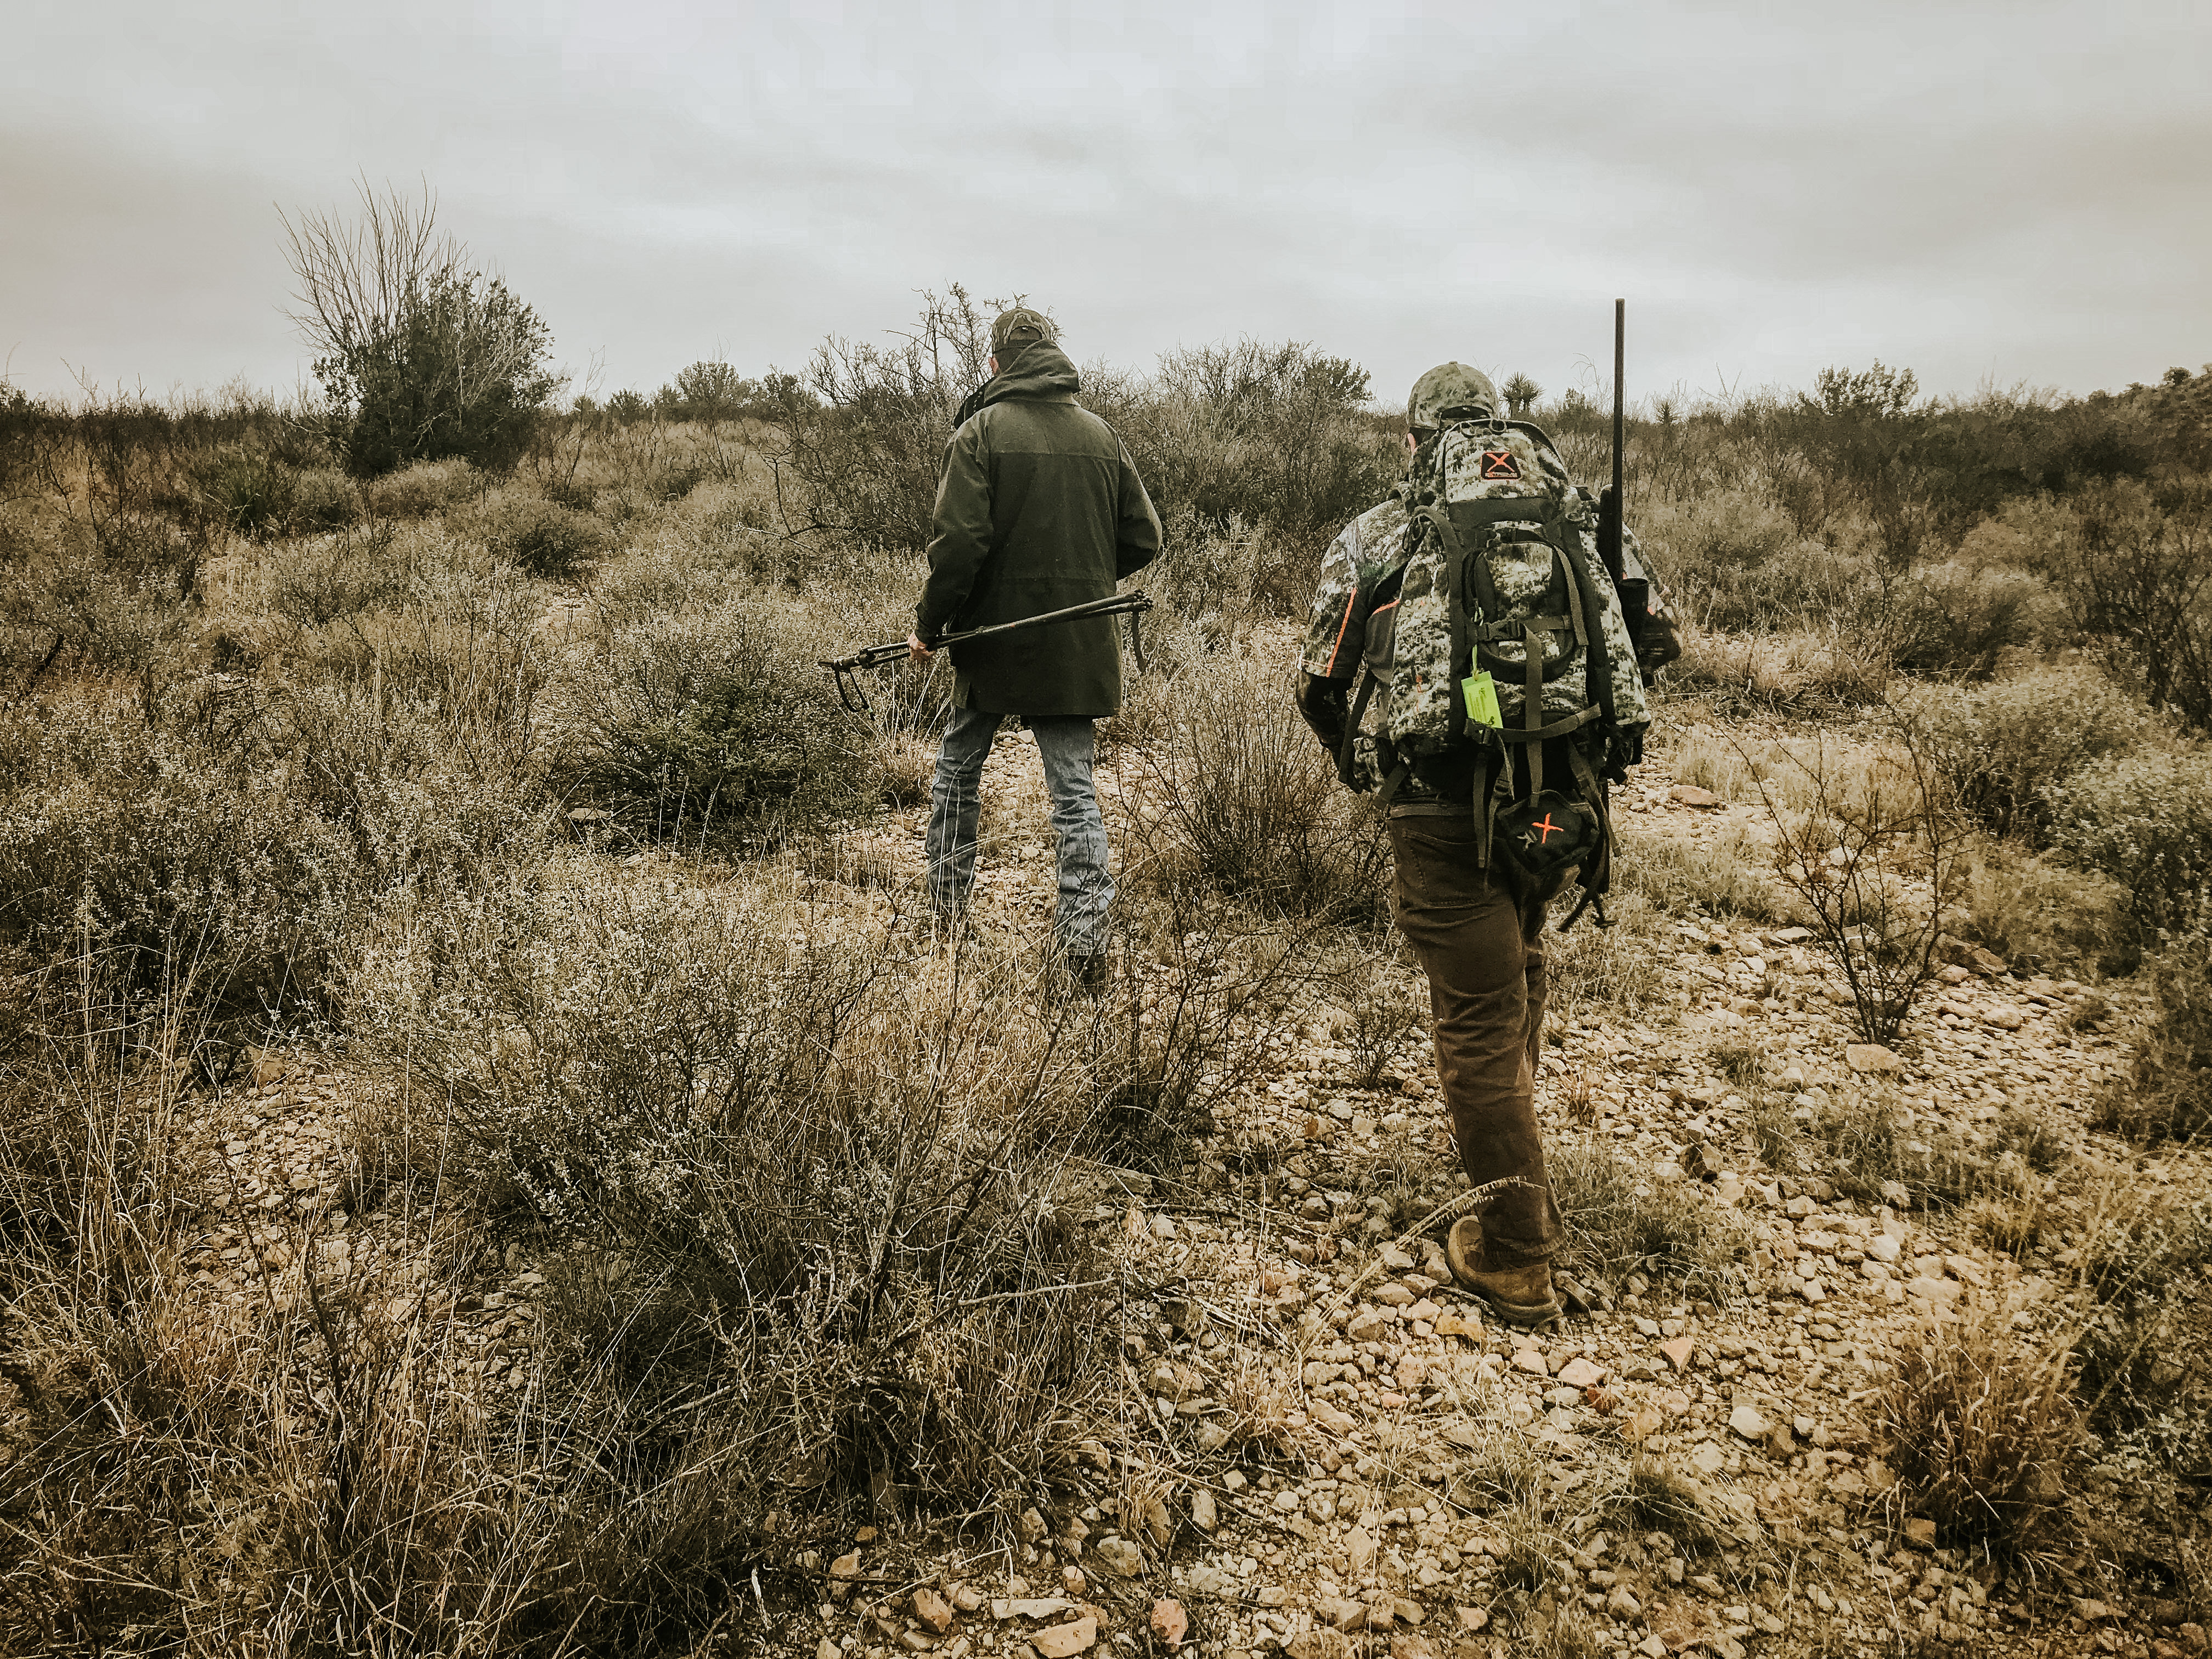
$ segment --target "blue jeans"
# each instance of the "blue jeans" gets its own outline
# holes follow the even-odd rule
[[[1106,949],[1108,913],[1115,889],[1108,867],[1108,846],[1092,776],[1094,721],[1085,717],[1038,717],[1026,721],[1038,745],[1051,800],[1051,818],[1057,835],[1058,899],[1054,930],[1056,943],[1071,956],[1092,956]],[[939,916],[957,915],[965,906],[975,881],[980,808],[980,778],[994,736],[1005,716],[955,708],[940,750],[932,791],[933,810],[926,842],[930,902]]]

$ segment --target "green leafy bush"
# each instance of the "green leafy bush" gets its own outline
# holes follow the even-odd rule
[[[530,498],[514,498],[501,502],[487,514],[482,530],[488,546],[532,575],[556,580],[572,577],[586,562],[605,550],[612,539],[605,526],[595,517],[546,501]]]
[[[471,268],[462,246],[434,230],[435,201],[426,190],[419,204],[388,189],[380,195],[362,184],[358,222],[314,211],[287,222],[289,254],[301,307],[292,318],[316,354],[314,370],[328,399],[322,420],[327,441],[356,477],[379,477],[416,461],[461,457],[496,473],[509,471],[529,447],[539,417],[562,381],[550,368],[550,334],[544,322],[499,278]]]
[[[709,828],[734,832],[745,840],[780,841],[799,828],[864,807],[880,797],[882,763],[872,729],[839,706],[815,659],[828,653],[808,646],[797,623],[755,603],[727,601],[701,612],[651,619],[618,630],[584,687],[562,773],[573,790],[613,809],[634,831],[655,838]]]

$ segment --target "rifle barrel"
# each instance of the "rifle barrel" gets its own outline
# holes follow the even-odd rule
[[[1625,370],[1625,298],[1616,298],[1613,393],[1612,484],[1617,511],[1626,516],[1623,495],[1625,429],[1624,379]]]

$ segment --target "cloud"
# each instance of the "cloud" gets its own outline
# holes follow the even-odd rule
[[[821,336],[896,327],[926,285],[1048,299],[1084,354],[1136,364],[1173,345],[1240,335],[1304,338],[1369,365],[1385,395],[1448,355],[1569,384],[1607,350],[1612,295],[1632,298],[1633,387],[1806,382],[1820,365],[1881,356],[1949,391],[1994,376],[2089,389],[2212,356],[2198,290],[2212,240],[2204,25],[2183,8],[1961,4],[1944,7],[1258,5],[689,6],[404,4],[372,14],[100,3],[45,15],[1,76],[10,239],[0,254],[0,343],[20,384],[53,390],[67,361],[161,384],[248,376],[288,385],[303,365],[278,312],[286,284],[269,207],[342,203],[356,176],[436,185],[446,219],[546,315],[572,362],[604,351],[609,383],[650,386],[717,348],[749,368],[798,363]]]

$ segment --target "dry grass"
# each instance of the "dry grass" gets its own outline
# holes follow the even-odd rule
[[[331,1273],[329,1222],[308,1218],[262,1252],[271,1297],[230,1322],[198,1312],[176,1254],[211,1194],[171,1154],[183,1113],[169,1027],[132,1021],[120,1000],[90,1009],[100,1041],[65,1054],[38,1043],[10,1063],[0,1205],[17,1223],[1,1264],[15,1304],[7,1376],[17,1392],[0,1509],[42,1542],[0,1559],[0,1646],[98,1651],[128,1623],[207,1646],[280,1614],[290,1650],[559,1652],[703,1631],[731,1613],[720,1586],[792,1556],[842,1516],[951,1510],[1014,1522],[1114,1387],[1091,1237],[1055,1201],[1066,1163],[1121,1046],[1075,1024],[1115,1029],[1127,1010],[1074,1011],[1036,994],[1035,966],[987,951],[910,957],[859,916],[804,911],[778,891],[571,879],[514,894],[475,913],[398,913],[352,983],[363,1041],[413,1079],[412,1093],[353,1149],[401,1219],[382,1245]],[[479,1251],[520,1237],[550,1279],[529,1388],[500,1395],[455,1377]],[[124,1508],[85,1501],[94,1477]]]
[[[1290,1030],[1340,1003],[1350,1068],[1379,1080],[1419,1023],[1418,987],[1374,945],[1387,905],[1382,839],[1290,708],[1276,612],[1303,603],[1312,542],[1390,438],[1365,416],[1314,427],[1322,493],[1285,517],[1260,427],[1200,430],[1233,408],[1188,386],[1153,410],[1195,441],[1146,639],[1155,665],[1104,732],[1137,798],[1115,983],[1097,1002],[1061,1000],[1019,923],[947,945],[904,925],[906,848],[869,815],[924,801],[945,677],[900,665],[880,677],[874,733],[829,721],[814,659],[902,634],[921,562],[902,545],[787,535],[771,430],[738,423],[581,419],[550,431],[512,478],[441,462],[354,487],[270,410],[200,422],[106,399],[77,422],[0,425],[0,1650],[528,1655],[741,1651],[803,1621],[818,1586],[799,1564],[862,1522],[922,1521],[1008,1539],[1061,1498],[1077,1437],[1163,1433],[1115,1380],[1116,1299],[1087,1223],[1106,1164],[1209,1186],[1190,1157],[1221,1103],[1281,1066]],[[1674,471],[1664,512],[1713,602],[1802,616],[1808,595],[1863,588],[1870,527],[1807,459],[1734,477]],[[2186,1457],[2194,1401],[2156,1364],[2185,1341],[2193,1231],[2173,1217],[2081,1234],[2102,1322],[2076,1346],[2097,1422]],[[1559,942],[1559,1006],[1642,1011],[1664,1000],[1664,921],[1680,913],[1799,920],[1755,842],[1648,836],[1623,846],[1615,928]],[[326,1196],[243,1216],[195,1161],[230,1114],[247,1043],[343,1040],[356,1081]],[[1958,1202],[1991,1242],[2049,1246],[2077,1220],[2038,1178],[2032,1133],[1972,1146],[1850,1103],[1810,1129],[1872,1193]],[[1643,1268],[1724,1298],[1748,1255],[1735,1218],[1571,1136],[1555,1166],[1586,1277]],[[1697,637],[1671,678],[1691,714],[1865,704],[1887,670],[1842,633]],[[1800,817],[1891,811],[1897,766],[1791,733],[1738,749],[1698,724],[1678,744],[1680,775]],[[1527,1445],[1473,1460],[1498,1516],[1509,1620],[1564,1653],[1588,1644],[1578,1614],[1546,1615],[1565,1545]],[[2087,878],[1991,851],[1977,878],[1980,933],[2024,957],[2092,958],[2107,915]],[[2179,872],[2160,921],[2191,914],[2193,818],[2162,809],[2150,862],[2124,863],[2136,825],[2075,800],[2063,848],[2112,870]],[[1434,1149],[1400,1133],[1340,1180],[1371,1195],[1369,1231],[1429,1212],[1454,1178]],[[1237,1418],[1224,1457],[1281,1459],[1301,1449],[1281,1374],[1241,1355],[1219,1391]],[[1594,1496],[1694,1547],[1705,1522],[1659,1474],[1632,1469]],[[1157,1547],[1166,1461],[1139,1457],[1114,1495]],[[2004,694],[2002,783],[2016,803],[2038,699]],[[943,436],[932,409],[910,425],[901,488],[921,501]],[[501,1333],[477,1304],[527,1262],[548,1281]],[[2184,997],[2158,1027],[2157,1077],[2194,1076]],[[215,1243],[252,1268],[250,1299],[227,1302],[198,1277]],[[580,788],[623,817],[580,830]],[[739,833],[695,836],[738,796]]]
[[[2051,975],[2116,975],[2132,972],[2142,961],[2142,931],[2131,913],[2130,896],[2120,883],[2099,872],[2069,866],[2049,856],[2027,853],[2015,844],[1978,838],[1967,849],[1963,864],[1963,910],[1971,920],[1969,935],[2019,969]]]
[[[2079,1440],[2081,1419],[2073,1395],[2075,1364],[2070,1340],[2022,1336],[2002,1311],[1977,1300],[1957,1323],[1929,1329],[1904,1349],[1880,1399],[1877,1421],[1909,1512],[1932,1519],[1948,1541],[2020,1553],[2043,1540],[2069,1504],[2066,1472]]]
[[[2126,1076],[2107,1089],[2097,1109],[2098,1125],[2142,1143],[2201,1138],[2212,1125],[2212,939],[2201,935],[2176,941],[2154,963],[2154,1002]]]
[[[1668,669],[1668,683],[1703,699],[1716,714],[1728,715],[1783,710],[1820,710],[1856,707],[1881,700],[1888,674],[1887,665],[1860,642],[1833,633],[1823,635],[1799,632],[1730,634],[1692,629],[1685,632],[1683,657]]]
[[[1141,756],[1148,805],[1133,828],[1149,865],[1148,879],[1165,885],[1198,884],[1285,912],[1349,922],[1378,923],[1388,915],[1388,848],[1370,799],[1346,794],[1325,755],[1293,708],[1287,678],[1279,669],[1242,656],[1218,659],[1203,678],[1188,674],[1176,681],[1169,736]]]
[[[1629,1163],[1598,1136],[1578,1134],[1555,1139],[1547,1159],[1547,1171],[1569,1234],[1568,1261],[1575,1272],[1598,1284],[1618,1284],[1634,1273],[1678,1281],[1689,1297],[1723,1302],[1746,1288],[1753,1235],[1741,1216],[1713,1202],[1697,1182],[1661,1178]]]

